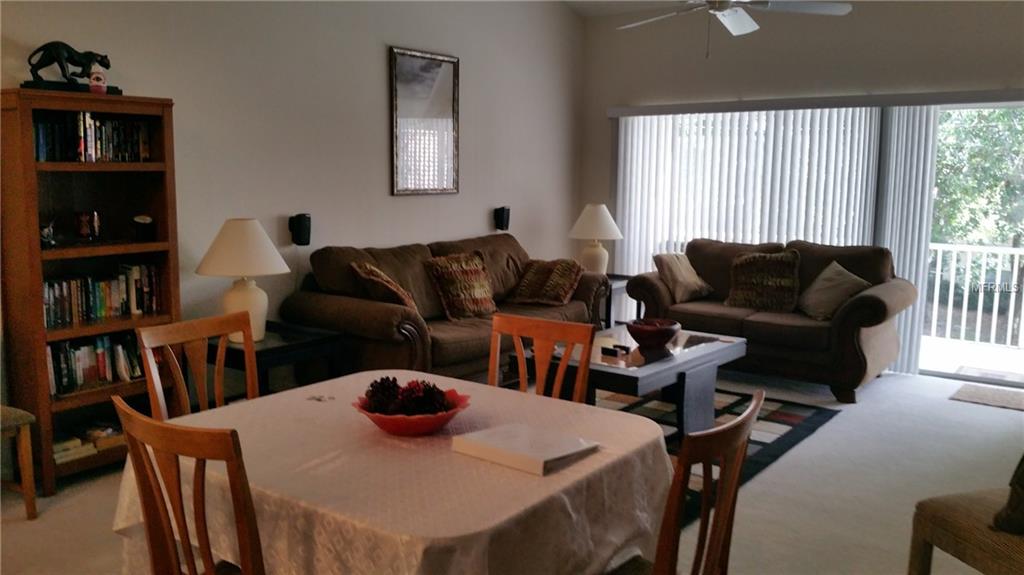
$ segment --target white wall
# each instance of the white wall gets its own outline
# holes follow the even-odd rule
[[[612,121],[606,115],[610,107],[694,102],[817,96],[1024,88],[1024,2],[854,2],[854,10],[844,18],[751,12],[762,28],[749,35],[733,38],[716,22],[711,22],[711,55],[705,60],[706,14],[691,14],[624,31],[615,31],[615,27],[667,10],[589,19],[586,23],[582,167],[579,203],[602,202],[614,206]]]
[[[561,3],[274,3],[90,3],[51,4],[2,2],[2,87],[14,87],[29,77],[25,57],[44,41],[61,39],[80,49],[108,53],[113,64],[107,80],[129,94],[174,98],[176,173],[183,306],[186,317],[214,313],[227,280],[195,276],[195,267],[225,217],[259,217],[291,266],[308,267],[308,252],[322,245],[384,246],[465,237],[491,232],[491,208],[507,204],[512,207],[511,230],[533,256],[549,258],[568,254],[566,234],[573,218],[582,38],[582,21]],[[460,195],[440,197],[391,197],[387,48],[389,44],[444,53],[460,57]],[[313,214],[312,246],[300,249],[290,244],[285,217],[299,211]],[[294,288],[295,275],[260,279],[271,296],[271,309]]]

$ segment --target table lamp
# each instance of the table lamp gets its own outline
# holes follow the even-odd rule
[[[570,231],[569,237],[573,239],[591,240],[580,254],[579,262],[586,271],[605,274],[607,270],[608,256],[607,250],[601,245],[600,240],[618,240],[624,238],[607,208],[604,204],[587,204],[579,217]]]
[[[267,294],[254,283],[253,277],[288,273],[290,270],[258,220],[249,217],[226,220],[195,271],[200,275],[238,278],[222,297],[224,313],[249,312],[254,342],[264,339],[268,304]],[[242,342],[242,333],[229,335],[230,342]]]

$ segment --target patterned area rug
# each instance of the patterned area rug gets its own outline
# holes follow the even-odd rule
[[[746,460],[741,473],[741,485],[747,482],[826,423],[839,412],[832,409],[766,398],[753,429]],[[604,408],[625,411],[647,417],[658,423],[665,433],[667,448],[674,461],[680,445],[681,436],[675,427],[675,405],[655,398],[643,398],[600,391],[597,394],[597,405]],[[716,424],[721,425],[741,415],[750,402],[751,395],[717,389],[715,396]],[[691,474],[685,524],[689,524],[699,516],[699,493],[702,481],[700,466],[695,466]],[[719,467],[713,466],[713,474],[716,479]]]

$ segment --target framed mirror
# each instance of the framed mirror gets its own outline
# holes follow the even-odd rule
[[[392,116],[392,195],[458,194],[458,94],[459,60],[454,57],[395,47],[390,47],[390,73]]]

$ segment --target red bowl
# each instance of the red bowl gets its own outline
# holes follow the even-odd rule
[[[673,320],[663,319],[638,319],[626,324],[627,331],[636,342],[641,350],[662,350],[681,328],[679,323]]]
[[[388,415],[370,412],[365,409],[366,401],[365,396],[361,396],[351,405],[367,417],[378,427],[387,433],[398,436],[419,436],[432,434],[440,430],[461,411],[468,407],[470,396],[466,395],[460,395],[455,389],[448,389],[445,393],[449,407],[447,411],[435,414],[409,415]]]

